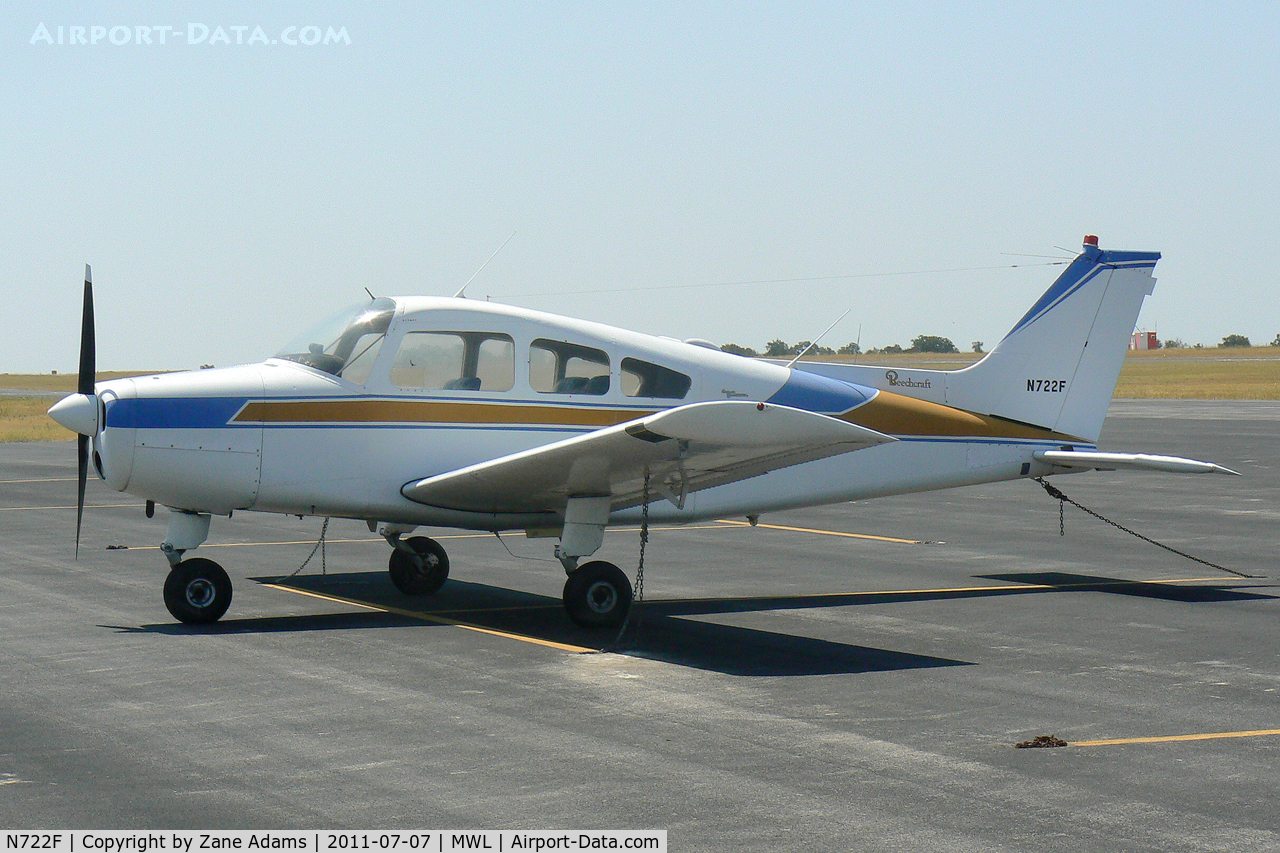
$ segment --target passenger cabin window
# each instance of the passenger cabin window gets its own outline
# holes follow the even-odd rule
[[[610,367],[608,355],[604,351],[578,344],[537,338],[531,345],[529,363],[529,381],[534,391],[545,393],[603,395],[608,392],[610,383]]]
[[[399,388],[411,390],[491,391],[509,391],[514,385],[514,344],[510,335],[482,332],[409,332],[404,336],[391,369],[391,380]]]
[[[624,395],[631,397],[643,397],[667,399],[683,399],[687,394],[691,385],[691,378],[683,373],[655,364],[628,357],[621,361],[621,384]]]

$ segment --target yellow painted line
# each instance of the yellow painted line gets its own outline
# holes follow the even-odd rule
[[[284,545],[316,545],[316,540],[307,540],[273,541],[266,542],[224,543],[204,543],[199,548],[220,548],[253,547]],[[385,540],[381,538],[326,539],[325,544],[343,544],[374,543],[385,544]]]
[[[203,549],[276,546],[315,545],[316,540],[309,539],[301,540],[213,543],[204,543],[199,547]],[[386,544],[386,540],[380,537],[358,538],[340,539],[326,538],[324,542],[328,545],[347,544]],[[431,537],[437,539],[487,538],[493,534],[460,534]],[[141,550],[156,549],[157,546],[127,546],[132,550]]]
[[[0,507],[0,511],[24,511],[47,510],[73,510],[77,508],[74,504],[66,506],[47,506],[25,507]],[[85,509],[107,508],[136,507],[140,508],[144,505],[133,503],[123,503],[119,504],[99,505],[85,504]]]
[[[744,599],[716,598],[662,598],[646,599],[646,603],[657,605],[668,604],[728,603],[740,600],[757,601],[784,601],[799,598],[811,599],[872,597],[876,596],[975,592],[984,591],[1029,591],[1063,589],[1072,586],[1097,586],[1096,582],[1072,585],[1034,585],[1028,584],[998,585],[946,588],[868,591],[787,595],[783,596],[751,597]],[[446,612],[468,614],[495,613],[560,608],[559,604],[542,605],[523,605],[503,607],[487,607],[441,611]],[[1138,582],[1142,583],[1163,584],[1219,580],[1215,578],[1185,578]],[[1121,581],[1114,585],[1128,585],[1135,582]]]
[[[76,482],[78,478],[40,478],[36,479],[22,479],[0,480],[0,484],[21,483],[59,482]]]
[[[301,589],[281,584],[266,583],[262,586],[328,601],[454,627],[574,653],[592,653],[599,650],[484,627],[441,616],[384,605],[370,603],[351,598]],[[750,599],[759,601],[786,600],[797,598],[856,598],[872,596],[1005,591],[1028,591],[1062,589],[1079,586],[1096,587],[1097,583],[1059,585],[1021,584],[906,590],[889,590],[764,597]],[[1072,746],[1089,746],[1268,735],[1280,734],[1278,730],[1129,739],[1072,742]],[[553,605],[534,605],[446,612],[477,613],[547,609]],[[1184,578],[1133,582],[1120,581],[1113,585],[1129,585],[1133,583],[1168,584],[1221,580],[1217,578]],[[732,599],[704,598],[700,599],[652,599],[652,604],[672,604],[710,602],[731,603]]]
[[[204,543],[200,547],[205,549],[218,548],[256,547],[291,545],[314,545],[316,540],[298,540],[215,543]],[[326,544],[385,544],[386,540],[380,537],[341,539],[326,538]],[[483,539],[491,538],[493,533],[480,533],[451,534],[437,535],[430,538],[438,540]],[[705,530],[730,529],[724,525],[715,524],[711,525],[682,525],[652,529],[677,531],[684,530]],[[130,550],[156,550],[159,546],[125,546]],[[501,535],[521,539],[526,539],[523,533],[509,532]],[[640,528],[616,528],[614,532],[637,532]],[[134,506],[132,503],[112,506]],[[73,509],[76,507],[57,507],[63,509]]]
[[[902,544],[922,544],[921,540],[915,540],[864,534],[818,529],[795,527],[763,523],[759,523],[755,526],[762,528],[792,532],[808,533],[833,536],[886,542]],[[717,519],[719,523],[726,525],[743,526],[751,526],[749,522],[729,519]]]
[[[263,584],[265,586],[319,599],[335,602],[439,624],[457,627],[477,632],[533,644],[564,651],[579,653],[591,653],[599,650],[595,649],[550,641],[526,635],[496,630],[430,614],[383,605],[378,605],[334,595],[318,593],[278,584]]]
[[[1238,738],[1280,735],[1280,729],[1257,730],[1179,735],[1170,736],[1106,739],[1086,741],[1071,741],[1070,746],[1100,746],[1153,743],[1183,742],[1230,738]]]

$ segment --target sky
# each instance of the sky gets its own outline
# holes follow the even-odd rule
[[[822,343],[882,347],[926,334],[993,346],[1051,283],[1086,234],[1098,234],[1102,247],[1163,252],[1138,327],[1206,346],[1238,333],[1261,345],[1280,335],[1280,303],[1269,253],[1280,227],[1280,7],[1274,4],[1080,3],[460,3],[442,4],[100,4],[4,4],[0,18],[0,374],[76,370],[83,264],[94,266],[99,369],[163,370],[260,361],[313,323],[373,294],[453,295],[509,237],[466,294],[666,335],[750,346],[812,338],[851,308]]]

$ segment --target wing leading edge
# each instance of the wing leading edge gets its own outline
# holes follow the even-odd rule
[[[893,437],[834,418],[784,406],[742,401],[715,401],[680,406],[614,426],[406,484],[401,494],[419,503],[463,512],[500,513],[563,512],[570,497],[610,497],[613,511],[641,503],[645,471],[649,470],[651,496],[668,498],[681,507],[688,493],[746,479],[778,469],[894,441]]]

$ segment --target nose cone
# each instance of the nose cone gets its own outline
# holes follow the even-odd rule
[[[81,435],[92,436],[98,432],[99,405],[96,395],[72,394],[61,400],[48,410],[48,415],[55,421],[66,428]]]

